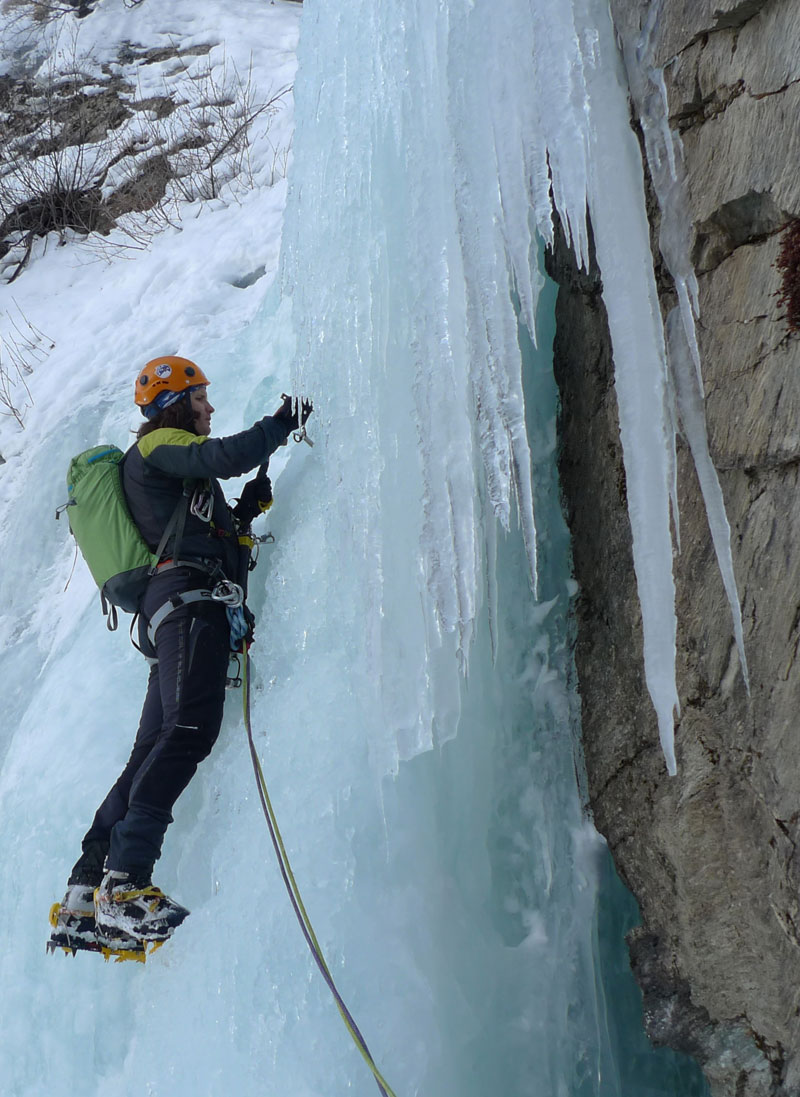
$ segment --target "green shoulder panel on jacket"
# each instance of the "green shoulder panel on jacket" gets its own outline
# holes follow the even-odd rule
[[[200,436],[188,431],[175,428],[168,428],[164,427],[151,432],[137,442],[137,446],[144,460],[158,447],[163,445],[176,446],[186,446],[196,443],[202,443],[206,441],[206,436]]]

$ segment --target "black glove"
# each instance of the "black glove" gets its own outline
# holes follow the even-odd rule
[[[290,431],[298,430],[306,421],[313,411],[313,406],[311,401],[307,399],[300,401],[293,397],[282,393],[283,404],[274,414],[273,418],[285,423]]]
[[[271,482],[268,476],[257,476],[246,484],[243,489],[240,498],[231,510],[239,524],[243,528],[249,526],[253,519],[268,510],[272,503],[273,497]]]

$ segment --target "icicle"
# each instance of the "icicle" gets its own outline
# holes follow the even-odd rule
[[[670,313],[666,322],[668,355],[674,381],[681,423],[691,451],[702,493],[716,555],[725,590],[730,605],[741,670],[746,687],[749,693],[749,679],[743,639],[743,627],[735,579],[730,542],[730,528],[727,518],[720,482],[709,452],[703,393],[698,384],[691,351],[687,341],[680,308],[676,307]]]
[[[588,269],[589,246],[586,222],[588,159],[584,65],[577,28],[586,26],[581,12],[575,15],[570,4],[559,2],[546,5],[532,5],[531,18],[534,35],[533,74],[537,112],[537,129],[544,141],[552,191],[552,203],[559,214],[570,244],[583,268]],[[537,224],[544,241],[552,244],[551,209],[549,201],[547,207],[537,209]],[[512,40],[517,33],[515,29],[511,31]]]
[[[632,536],[633,558],[642,613],[645,677],[658,719],[660,739],[669,774],[675,774],[674,715],[679,705],[675,677],[676,625],[670,520],[670,485],[674,440],[669,419],[666,356],[650,247],[640,152],[628,122],[627,88],[623,86],[608,10],[594,0],[578,0],[584,26],[596,28],[584,46],[584,69],[588,94],[590,152],[589,203],[615,362],[615,375]]]
[[[669,360],[676,391],[680,415],[700,482],[717,559],[730,606],[743,679],[749,693],[749,682],[744,646],[740,603],[733,570],[730,543],[730,531],[719,481],[709,455],[704,406],[704,388],[695,320],[699,314],[697,282],[691,258],[691,218],[689,209],[682,146],[678,136],[670,129],[667,96],[663,73],[654,63],[654,34],[661,8],[661,0],[653,0],[643,29],[637,40],[624,42],[623,47],[631,92],[643,132],[648,165],[661,212],[659,248],[675,283],[679,305],[668,317]],[[689,377],[689,361],[694,366]]]

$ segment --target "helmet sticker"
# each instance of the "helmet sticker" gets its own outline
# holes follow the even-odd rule
[[[156,376],[162,379],[168,378],[172,372],[172,367],[167,363],[162,363],[156,366],[155,371]]]

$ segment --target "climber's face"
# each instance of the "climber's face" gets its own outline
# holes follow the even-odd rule
[[[193,389],[189,395],[194,418],[196,433],[201,436],[208,436],[211,432],[211,417],[215,409],[208,400],[206,386],[204,385]]]

